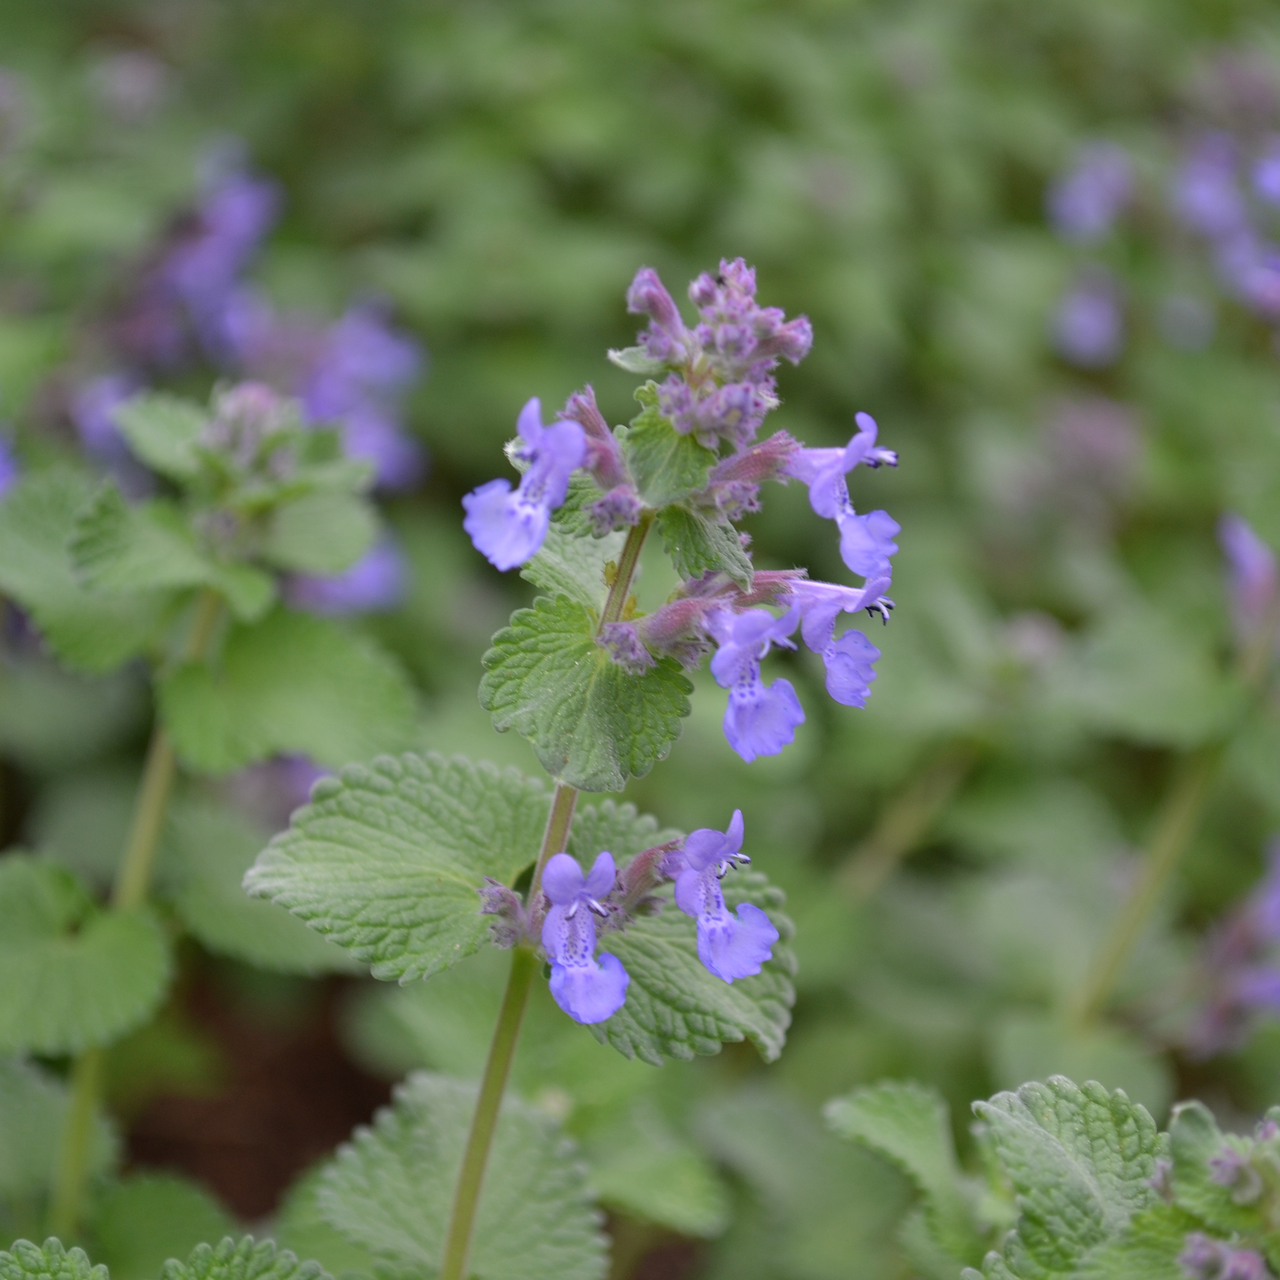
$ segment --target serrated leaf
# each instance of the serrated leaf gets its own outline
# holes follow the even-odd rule
[[[677,432],[671,422],[659,409],[657,385],[651,382],[637,389],[634,394],[642,409],[627,428],[624,439],[625,455],[640,494],[648,506],[661,507],[680,500],[706,487],[708,473],[717,458],[713,452],[699,444],[693,436]]]
[[[154,471],[178,482],[189,481],[195,478],[201,468],[195,446],[208,420],[208,411],[188,401],[168,394],[151,392],[133,397],[114,408],[112,415],[135,456]]]
[[[349,1241],[322,1216],[316,1198],[325,1164],[308,1170],[289,1190],[275,1220],[274,1234],[279,1244],[300,1256],[317,1260],[329,1274],[342,1280],[364,1280],[377,1274],[379,1280],[386,1280],[387,1266],[366,1249]]]
[[[1187,1234],[1203,1226],[1196,1218],[1172,1205],[1158,1204],[1152,1208],[1136,1214],[1118,1236],[1093,1252],[1078,1272],[1079,1280],[1186,1280],[1187,1274],[1177,1261],[1185,1246]]]
[[[1232,1149],[1243,1155],[1252,1148],[1252,1141],[1222,1133],[1208,1109],[1198,1100],[1180,1104],[1174,1108],[1169,1129],[1170,1154],[1173,1164],[1172,1176],[1175,1202],[1183,1209],[1223,1232],[1256,1230],[1261,1225],[1259,1204],[1241,1205],[1232,1200],[1233,1188],[1214,1181],[1211,1176],[1210,1159]]]
[[[719,1052],[723,1042],[752,1041],[766,1061],[774,1061],[782,1050],[795,996],[792,980],[796,961],[787,943],[794,932],[790,921],[780,910],[785,896],[757,872],[738,871],[721,884],[729,908],[748,901],[766,911],[781,936],[760,975],[727,983],[711,974],[697,957],[695,921],[675,908],[668,886],[661,896],[665,906],[660,913],[635,919],[623,933],[605,935],[599,949],[615,954],[631,977],[624,1004],[614,1016],[590,1030],[625,1055],[658,1065],[667,1057],[686,1059]]]
[[[251,1235],[237,1241],[225,1236],[218,1245],[203,1243],[195,1247],[185,1262],[170,1258],[160,1270],[160,1280],[321,1280],[326,1274],[320,1264],[314,1261],[300,1261],[292,1252],[279,1249],[272,1240],[256,1242]]]
[[[658,514],[657,521],[665,548],[681,578],[697,578],[708,572],[724,572],[744,590],[750,590],[753,578],[752,564],[733,525],[727,521],[718,523],[687,504],[678,503],[663,508]]]
[[[599,614],[609,592],[605,579],[605,566],[611,561],[617,562],[626,534],[617,531],[598,539],[587,533],[570,533],[553,521],[537,555],[521,569],[521,576],[536,586],[554,595],[564,596]]]
[[[0,860],[0,1053],[31,1052],[48,1055],[78,1052],[85,1047],[108,1044],[142,1022],[155,1010],[167,987],[172,965],[165,936],[154,916],[145,908],[99,911],[81,885],[66,870],[28,855],[10,854]]]
[[[13,1243],[8,1251],[0,1251],[0,1280],[109,1280],[109,1273],[104,1265],[91,1265],[87,1256],[81,1248],[65,1249],[57,1239],[50,1237],[40,1247],[27,1240],[19,1240]]]
[[[430,1274],[438,1267],[458,1171],[476,1100],[476,1085],[418,1072],[396,1090],[394,1105],[379,1112],[371,1129],[360,1129],[322,1176],[317,1201],[326,1219],[350,1240],[397,1264]],[[509,1096],[503,1101],[479,1203],[468,1273],[478,1280],[595,1280],[606,1272],[605,1244],[574,1149],[545,1114]]]
[[[840,1135],[867,1145],[902,1169],[914,1183],[925,1200],[926,1225],[935,1242],[960,1262],[979,1260],[983,1252],[981,1236],[975,1226],[973,1209],[956,1156],[946,1104],[937,1092],[912,1082],[886,1081],[829,1102],[824,1111],[829,1126]]]
[[[329,767],[407,745],[414,733],[413,694],[399,665],[370,641],[350,633],[332,621],[278,608],[255,626],[233,625],[216,668],[204,662],[183,663],[159,679],[157,690],[162,718],[182,759],[198,771],[224,773],[275,754],[304,753]]]
[[[13,1059],[0,1059],[0,1201],[45,1194],[54,1185],[68,1100],[66,1088],[62,1082],[31,1063]],[[95,1116],[88,1145],[87,1168],[91,1177],[102,1172],[113,1163],[116,1147],[113,1132],[101,1116]]]
[[[263,559],[281,568],[311,574],[336,574],[350,567],[371,547],[377,535],[377,523],[369,502],[353,494],[325,489],[307,495],[280,508],[273,514],[262,550]]]
[[[249,898],[242,885],[245,874],[262,848],[263,834],[239,815],[220,805],[190,803],[174,808],[170,818],[166,844],[176,885],[172,901],[188,930],[211,952],[237,958],[260,968],[287,973],[361,972],[363,967],[346,952],[306,926],[304,922],[274,904]]]
[[[650,356],[644,347],[634,346],[621,349],[610,349],[607,354],[609,361],[623,370],[640,376],[651,377],[666,371],[667,364]]]
[[[113,594],[210,585],[221,593],[236,616],[246,620],[257,620],[276,597],[272,577],[251,565],[216,562],[198,546],[188,519],[174,503],[159,499],[139,504],[128,504],[113,483],[103,486],[77,515],[69,544],[74,571],[96,591]]]
[[[405,981],[434,974],[477,950],[489,936],[489,918],[480,915],[477,892],[487,875],[508,883],[537,856],[550,801],[541,783],[458,757],[405,755],[397,759],[381,757],[370,766],[347,766],[339,779],[322,780],[313,791],[312,803],[294,815],[289,830],[276,837],[245,876],[246,890],[282,905],[371,967],[375,977]]]
[[[691,685],[674,659],[664,659],[642,676],[631,675],[618,666],[596,642],[592,618],[585,605],[560,597],[536,600],[533,608],[517,611],[486,654],[479,696],[499,732],[514,729],[529,740],[541,764],[554,777],[585,791],[621,791],[630,777],[642,777],[667,754],[680,731],[682,717],[689,715]]]
[[[1017,1260],[1025,1252],[1031,1264],[1053,1275],[1071,1275],[1091,1250],[1120,1233],[1132,1214],[1151,1207],[1159,1200],[1150,1183],[1162,1144],[1149,1114],[1118,1090],[1113,1094],[1093,1082],[1080,1087],[1057,1075],[1043,1084],[1028,1084],[974,1105],[974,1112],[986,1123],[996,1152],[1015,1190],[1019,1213],[1017,1227],[1005,1243],[1004,1257],[1015,1274],[1023,1272]]]
[[[168,1259],[187,1256],[193,1248],[204,1241],[220,1239],[236,1230],[234,1220],[202,1187],[177,1175],[148,1173],[132,1176],[110,1187],[95,1203],[90,1228],[95,1247],[94,1254],[108,1266],[112,1280],[154,1280]]]
[[[74,576],[67,547],[77,513],[92,495],[92,483],[83,475],[60,467],[27,475],[8,493],[0,507],[0,588],[30,613],[54,653],[67,665],[89,672],[105,672],[142,650],[158,628],[168,596],[153,592],[111,596],[89,590]]]

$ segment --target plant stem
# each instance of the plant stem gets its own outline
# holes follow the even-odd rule
[[[539,964],[535,950],[528,944],[513,949],[512,963],[485,1066],[455,1190],[440,1267],[439,1280],[464,1280],[486,1167],[533,980]],[[557,782],[527,900],[531,908],[537,903],[545,863],[555,854],[565,849],[579,790],[562,782]],[[621,620],[643,545],[655,515],[648,510],[628,532],[602,613],[600,626]]]
[[[1102,1011],[1142,935],[1146,920],[1199,825],[1217,770],[1233,734],[1229,732],[1190,753],[1180,765],[1157,817],[1144,863],[1138,879],[1069,1008],[1068,1017],[1077,1028],[1087,1027]],[[1259,627],[1237,658],[1236,673],[1244,687],[1247,709],[1265,688],[1274,657],[1280,625],[1280,593],[1276,595]]]
[[[176,760],[170,737],[157,718],[149,744],[129,833],[111,895],[111,908],[124,910],[140,906],[146,900],[170,793],[176,774]],[[51,1230],[61,1238],[73,1237],[78,1229],[92,1123],[101,1090],[103,1048],[94,1046],[79,1053],[72,1069],[71,1089],[50,1216]],[[222,603],[220,595],[206,588],[199,597],[182,656],[188,662],[202,657],[221,617]]]

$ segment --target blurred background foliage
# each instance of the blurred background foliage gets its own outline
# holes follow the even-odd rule
[[[783,756],[743,766],[718,732],[724,697],[707,679],[672,758],[625,796],[669,825],[720,826],[741,806],[753,857],[790,894],[801,993],[787,1052],[767,1069],[745,1050],[657,1070],[616,1058],[548,1007],[535,1010],[515,1083],[561,1117],[583,1145],[615,1231],[615,1273],[827,1279],[915,1274],[896,1241],[909,1190],[884,1163],[823,1133],[819,1105],[833,1094],[889,1075],[931,1082],[949,1099],[963,1146],[970,1099],[1056,1071],[1125,1088],[1156,1111],[1195,1092],[1230,1123],[1280,1099],[1280,1030],[1263,1009],[1230,1005],[1220,939],[1261,875],[1280,813],[1280,721],[1275,700],[1241,720],[1228,596],[1214,526],[1230,510],[1280,547],[1280,425],[1274,308],[1231,287],[1207,238],[1177,215],[1176,177],[1209,132],[1252,156],[1280,129],[1280,17],[1257,0],[899,0],[544,0],[505,4],[384,0],[7,0],[0,15],[0,418],[26,468],[78,447],[69,407],[79,386],[114,369],[113,318],[164,239],[199,200],[209,157],[237,147],[247,167],[282,184],[282,216],[250,270],[275,307],[332,321],[353,298],[381,299],[429,353],[407,420],[431,454],[426,480],[383,504],[413,572],[400,607],[355,620],[398,654],[420,690],[419,746],[537,769],[523,742],[494,734],[474,695],[487,638],[531,589],[492,573],[461,534],[459,496],[493,474],[526,397],[554,406],[589,381],[612,422],[630,418],[630,379],[603,360],[637,328],[621,298],[638,265],[655,265],[673,290],[724,256],[755,264],[763,302],[813,318],[813,356],[782,374],[779,425],[812,445],[844,443],[858,408],[875,414],[901,468],[853,476],[855,504],[886,507],[903,527],[878,682],[865,712],[833,706],[805,654],[792,663],[810,721]],[[124,1150],[137,1166],[182,1167],[223,1202],[161,1177],[167,1222],[269,1217],[286,1183],[371,1111],[383,1083],[418,1065],[476,1073],[498,992],[484,957],[415,988],[277,976],[224,957],[215,936],[185,944],[183,978],[162,1019],[115,1051],[109,1078]],[[145,687],[132,677],[75,679],[11,639],[0,696],[4,834],[92,873],[117,856],[148,721]],[[1101,1021],[1067,1017],[1181,759],[1231,729],[1231,742],[1194,840]],[[1100,138],[1125,149],[1129,188],[1106,233],[1084,237],[1045,213],[1052,185]],[[840,578],[834,540],[796,487],[773,490],[752,525],[757,564]],[[161,1132],[167,1115],[248,1089],[256,1101],[232,1111],[266,1176]],[[285,1201],[283,1239],[339,1272],[369,1268],[317,1218],[304,1180]],[[1084,290],[1104,312],[1080,344],[1065,307]],[[266,832],[284,815],[235,787],[224,792]],[[268,1092],[275,1085],[317,1099],[314,1131]],[[117,1280],[153,1264],[103,1235]],[[203,392],[216,371],[186,366],[164,385]],[[273,1035],[279,1054],[246,1086],[242,1066]],[[659,600],[667,588],[655,561],[640,596]]]

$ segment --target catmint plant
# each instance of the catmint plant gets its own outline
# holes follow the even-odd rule
[[[774,373],[781,359],[798,364],[812,345],[809,323],[756,303],[754,273],[738,259],[690,285],[698,321],[688,324],[654,270],[641,269],[627,294],[628,309],[649,319],[635,347],[609,353],[614,363],[647,379],[634,393],[641,409],[629,425],[611,429],[587,386],[549,419],[537,397],[522,406],[507,456],[519,479],[494,478],[463,499],[463,524],[477,550],[499,570],[517,569],[543,593],[495,635],[479,693],[497,728],[527,737],[553,786],[458,757],[387,756],[316,783],[311,799],[244,877],[248,892],[283,905],[385,979],[428,979],[488,945],[511,952],[510,971],[483,1077],[476,1088],[415,1076],[385,1119],[324,1173],[315,1201],[325,1219],[351,1240],[454,1280],[487,1268],[496,1248],[558,1256],[558,1275],[600,1275],[601,1246],[577,1180],[547,1173],[545,1203],[536,1216],[499,1223],[493,1207],[558,1161],[547,1135],[508,1155],[526,1113],[504,1094],[527,1000],[541,969],[562,1013],[623,1054],[653,1063],[718,1051],[722,1042],[751,1038],[767,1060],[781,1052],[792,1001],[790,927],[766,878],[752,867],[742,811],[685,836],[662,831],[628,805],[580,803],[581,792],[617,792],[667,755],[690,708],[687,671],[709,656],[713,679],[729,693],[723,731],[744,761],[782,752],[806,717],[792,682],[763,672],[772,648],[794,648],[796,631],[825,664],[829,693],[846,707],[865,703],[879,651],[856,629],[836,633],[839,616],[861,610],[886,619],[896,523],[883,512],[857,513],[845,477],[856,465],[896,465],[864,413],[847,447],[808,450],[783,431],[759,440],[765,417],[779,405]],[[836,523],[842,558],[862,584],[812,583],[803,569],[757,570],[737,520],[760,507],[763,483],[805,482],[815,513]],[[643,613],[632,592],[642,546],[656,530],[680,580],[661,606]],[[401,1129],[436,1144],[454,1182],[417,1193],[392,1152]],[[408,1203],[431,1224],[415,1246],[394,1243],[375,1201]]]

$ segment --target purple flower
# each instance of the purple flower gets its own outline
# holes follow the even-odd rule
[[[515,455],[529,464],[515,492],[505,478],[488,482],[462,499],[467,513],[463,525],[477,549],[497,568],[504,571],[525,563],[538,552],[548,528],[551,511],[564,503],[571,472],[582,464],[587,450],[583,429],[577,422],[557,421],[547,428],[542,425],[539,399],[530,398],[519,415],[517,429],[523,443]]]
[[[876,446],[877,426],[869,414],[859,413],[854,417],[859,429],[844,448],[799,449],[789,456],[781,469],[784,475],[802,480],[809,486],[810,504],[818,515],[835,520],[840,531],[842,558],[850,570],[867,578],[888,578],[891,572],[889,558],[899,550],[893,540],[901,527],[882,509],[859,517],[852,506],[845,476],[860,463],[873,468],[883,465],[897,466],[897,453]]]
[[[333,576],[297,575],[289,579],[285,589],[286,600],[293,607],[324,616],[340,616],[393,610],[402,602],[408,589],[410,576],[403,554],[393,541],[385,539],[376,544],[356,563],[340,574]]]
[[[364,404],[350,411],[341,421],[341,433],[346,453],[352,458],[369,462],[373,468],[375,485],[385,491],[407,491],[417,487],[426,472],[426,452],[420,443],[400,429],[394,417],[378,405]]]
[[[1093,271],[1085,274],[1068,290],[1059,303],[1052,321],[1052,335],[1055,348],[1063,359],[1082,368],[1100,368],[1112,363],[1119,355],[1123,345],[1123,328],[1118,292],[1110,277],[1102,272]]]
[[[113,410],[140,389],[136,380],[127,374],[113,373],[94,378],[74,393],[70,406],[71,415],[83,448],[90,457],[105,464],[117,463],[132,457],[113,416]]]
[[[602,851],[586,877],[574,857],[562,852],[549,859],[543,874],[542,889],[552,904],[545,918],[540,939],[552,964],[550,990],[558,1005],[573,1019],[584,1024],[603,1022],[622,1006],[630,979],[617,958],[607,952],[595,961],[596,930],[594,915],[607,916],[608,911],[598,900],[612,891],[617,874],[611,853]]]
[[[1201,1232],[1191,1232],[1186,1238],[1186,1244],[1177,1261],[1188,1280],[1269,1280],[1270,1273],[1262,1256],[1251,1250],[1233,1248],[1226,1242],[1214,1239]]]
[[[1245,641],[1254,636],[1276,606],[1280,585],[1280,567],[1276,554],[1256,533],[1242,517],[1228,512],[1219,520],[1218,538],[1227,562],[1228,591],[1234,621],[1239,637]]]
[[[1233,140],[1225,134],[1208,134],[1199,139],[1175,176],[1172,194],[1174,211],[1185,225],[1212,240],[1237,234],[1247,226],[1248,212],[1237,178],[1236,149]]]
[[[1273,138],[1265,152],[1255,163],[1252,173],[1253,186],[1258,195],[1269,204],[1280,206],[1280,138]]]
[[[726,906],[719,882],[728,871],[751,860],[740,852],[745,831],[741,811],[736,809],[726,832],[709,829],[694,830],[685,841],[682,854],[671,859],[672,866],[682,866],[676,877],[675,898],[679,909],[696,920],[698,956],[709,972],[727,982],[759,974],[780,934],[763,910],[749,903],[740,904],[735,915]]]
[[[8,441],[0,436],[0,499],[10,490],[20,477],[20,466],[12,448]]]
[[[708,616],[705,624],[719,647],[711,662],[711,673],[720,686],[730,691],[723,727],[731,747],[748,763],[761,755],[775,755],[794,740],[794,728],[806,720],[792,684],[783,678],[766,687],[761,680],[760,663],[773,644],[795,648],[788,638],[796,628],[800,615],[800,606],[794,603],[782,618],[777,618],[761,607],[738,613],[723,609]]]
[[[1049,217],[1058,233],[1068,240],[1084,243],[1099,240],[1109,232],[1117,215],[1128,202],[1132,193],[1132,165],[1124,149],[1115,144],[1102,142],[1088,145],[1081,149],[1071,170],[1051,186],[1047,199]]]
[[[841,612],[855,613],[863,609],[883,614],[894,606],[882,594],[889,588],[889,579],[885,577],[869,580],[861,589],[806,579],[794,579],[787,583],[787,592],[799,606],[801,615],[801,633],[807,648],[816,653],[821,653],[832,643],[836,618]]]
[[[880,650],[859,630],[852,628],[827,647],[822,654],[826,671],[826,688],[832,698],[843,705],[862,708],[870,694],[870,684],[877,678],[873,664],[881,657]]]
[[[305,755],[284,755],[252,765],[233,774],[226,782],[227,792],[234,803],[260,821],[272,832],[287,826],[291,814],[308,801],[311,789],[318,779],[332,775]]]

